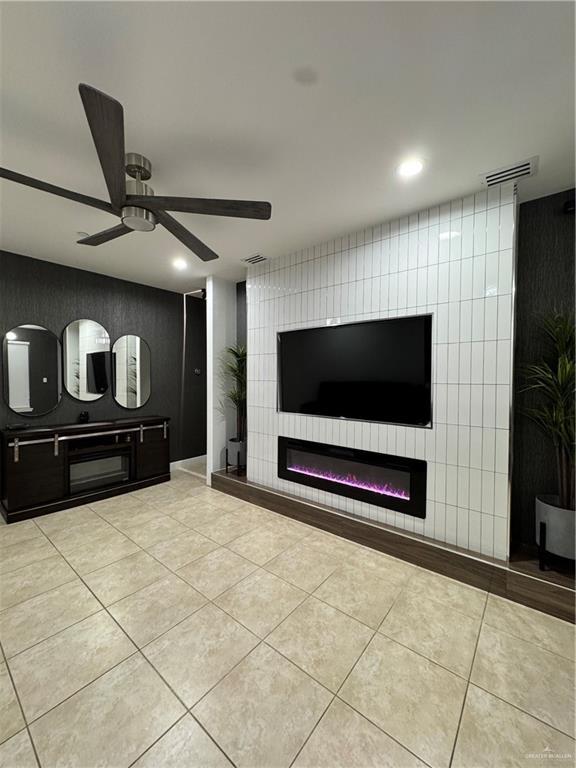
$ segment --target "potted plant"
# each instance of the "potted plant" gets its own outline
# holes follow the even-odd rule
[[[550,343],[551,351],[549,358],[527,366],[524,371],[527,384],[524,391],[533,391],[536,396],[536,405],[525,409],[526,413],[552,442],[555,448],[558,491],[557,495],[541,495],[536,497],[536,541],[540,545],[541,523],[545,523],[545,545],[542,549],[565,558],[575,559],[575,474],[574,470],[575,450],[575,335],[574,318],[571,314],[555,311],[552,315],[544,319],[542,325]]]
[[[243,469],[246,465],[246,363],[247,355],[245,346],[239,344],[227,348],[223,360],[223,375],[225,383],[225,391],[224,395],[225,401],[236,410],[236,436],[228,440],[228,462]]]

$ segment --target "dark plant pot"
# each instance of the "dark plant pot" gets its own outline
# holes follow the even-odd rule
[[[228,461],[230,465],[244,467],[246,466],[246,458],[247,446],[245,440],[240,440],[237,438],[228,439]]]
[[[546,551],[559,556],[573,560],[575,560],[576,510],[565,509],[558,506],[559,497],[552,495],[542,495],[536,497],[536,543],[540,544],[540,523],[544,522],[546,526]]]

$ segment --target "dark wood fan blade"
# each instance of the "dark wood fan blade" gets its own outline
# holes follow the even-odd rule
[[[271,219],[271,206],[269,202],[194,198],[158,196],[134,196],[128,195],[127,199],[134,205],[140,205],[151,210],[163,210],[210,215],[257,219]]]
[[[125,152],[123,110],[122,106],[118,101],[90,86],[85,84],[79,84],[79,91],[102,169],[112,204],[117,209],[121,208],[125,201]]]
[[[127,227],[123,224],[121,224],[77,241],[80,244],[95,246],[100,245],[124,235],[132,232],[133,230]]]
[[[155,214],[158,221],[160,223],[203,261],[211,261],[220,257],[214,252],[194,235],[190,232],[175,219],[164,211],[158,210]]]
[[[14,182],[87,205],[111,213],[116,213],[114,209],[110,203],[63,188],[48,183],[16,172],[4,168],[0,168],[0,177]]]

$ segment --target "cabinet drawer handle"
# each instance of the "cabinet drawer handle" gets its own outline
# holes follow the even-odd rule
[[[144,429],[143,425],[140,425],[140,443],[143,443],[144,441]]]
[[[59,440],[57,432],[54,436],[54,455],[56,458],[59,454]]]
[[[167,423],[165,422],[163,422],[163,438],[166,439],[167,437]]]
[[[13,443],[14,451],[14,463],[18,463],[19,461],[20,448],[19,443],[19,439],[15,438]]]

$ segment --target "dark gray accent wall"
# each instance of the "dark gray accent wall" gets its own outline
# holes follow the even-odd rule
[[[523,365],[537,360],[545,354],[547,345],[539,326],[540,317],[556,308],[573,312],[575,302],[574,283],[575,279],[574,262],[575,254],[574,213],[565,213],[565,204],[575,198],[572,190],[520,204],[515,310],[516,330],[514,389],[514,414],[511,531],[512,548],[535,545],[535,524],[534,499],[537,494],[557,493],[557,486],[553,447],[522,411],[532,398],[529,394],[520,392],[524,384],[521,371]]]
[[[246,281],[236,283],[236,300],[237,322],[237,344],[247,346],[247,314],[246,291]]]
[[[186,348],[182,410],[183,412],[182,447],[183,455],[187,457],[206,455],[206,407],[198,409],[198,403],[206,403],[207,391],[206,366],[206,300],[192,296],[186,296]]]
[[[31,323],[41,325],[52,331],[60,338],[66,325],[74,319],[87,318],[100,322],[110,334],[111,343],[124,334],[137,334],[147,341],[151,352],[151,396],[147,404],[138,410],[126,410],[115,402],[110,389],[100,400],[88,403],[75,400],[65,390],[58,408],[45,416],[29,418],[32,424],[58,424],[76,422],[81,411],[89,411],[91,421],[129,417],[138,414],[167,416],[171,418],[171,461],[186,458],[191,454],[185,454],[182,436],[186,430],[180,414],[181,402],[183,331],[183,300],[181,294],[149,287],[0,250],[0,338],[14,326]],[[0,425],[27,421],[25,416],[10,411],[2,397],[0,401]],[[205,413],[206,403],[205,398],[195,406]],[[193,409],[188,401],[187,420]]]

